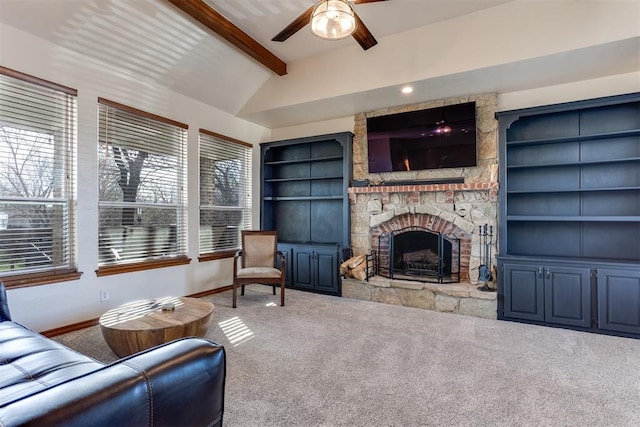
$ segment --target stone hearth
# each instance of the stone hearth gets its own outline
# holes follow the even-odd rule
[[[475,285],[467,284],[441,284],[403,280],[394,280],[376,276],[365,283],[351,278],[342,280],[342,293],[343,297],[430,310],[439,312],[461,314],[476,317],[496,319],[497,313],[497,292],[487,292],[479,291]]]

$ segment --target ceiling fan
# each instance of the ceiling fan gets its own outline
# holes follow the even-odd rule
[[[371,3],[389,0],[320,0],[300,15],[272,39],[272,41],[283,42],[311,22],[313,32],[321,38],[330,39],[340,39],[351,34],[364,50],[366,50],[376,45],[377,41],[356,13],[351,3],[356,4]],[[325,14],[324,21],[335,26],[339,18],[337,17],[343,13],[348,13],[352,15],[351,25],[355,24],[355,29],[347,30],[346,35],[321,34],[317,32],[314,27],[317,22],[322,22],[320,14]]]

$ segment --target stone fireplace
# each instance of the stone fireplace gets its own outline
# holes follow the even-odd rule
[[[343,280],[343,296],[483,317],[496,318],[495,292],[482,292],[477,290],[478,269],[482,262],[480,258],[480,228],[486,224],[497,230],[498,183],[497,178],[497,146],[496,95],[489,94],[386,109],[357,115],[355,120],[353,158],[354,179],[367,184],[349,188],[351,211],[351,242],[354,255],[376,253],[378,275],[365,282],[349,279]],[[370,174],[368,168],[366,129],[366,117],[418,110],[472,101],[476,102],[477,130],[477,167]],[[498,252],[495,246],[490,253]]]

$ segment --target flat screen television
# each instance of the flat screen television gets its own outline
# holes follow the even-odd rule
[[[408,171],[476,166],[476,113],[475,102],[465,103],[423,110],[367,118],[368,163],[370,173],[401,171]]]

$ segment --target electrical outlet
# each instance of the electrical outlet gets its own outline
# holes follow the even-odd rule
[[[109,299],[109,294],[107,290],[100,290],[100,301],[103,302],[108,301]]]

